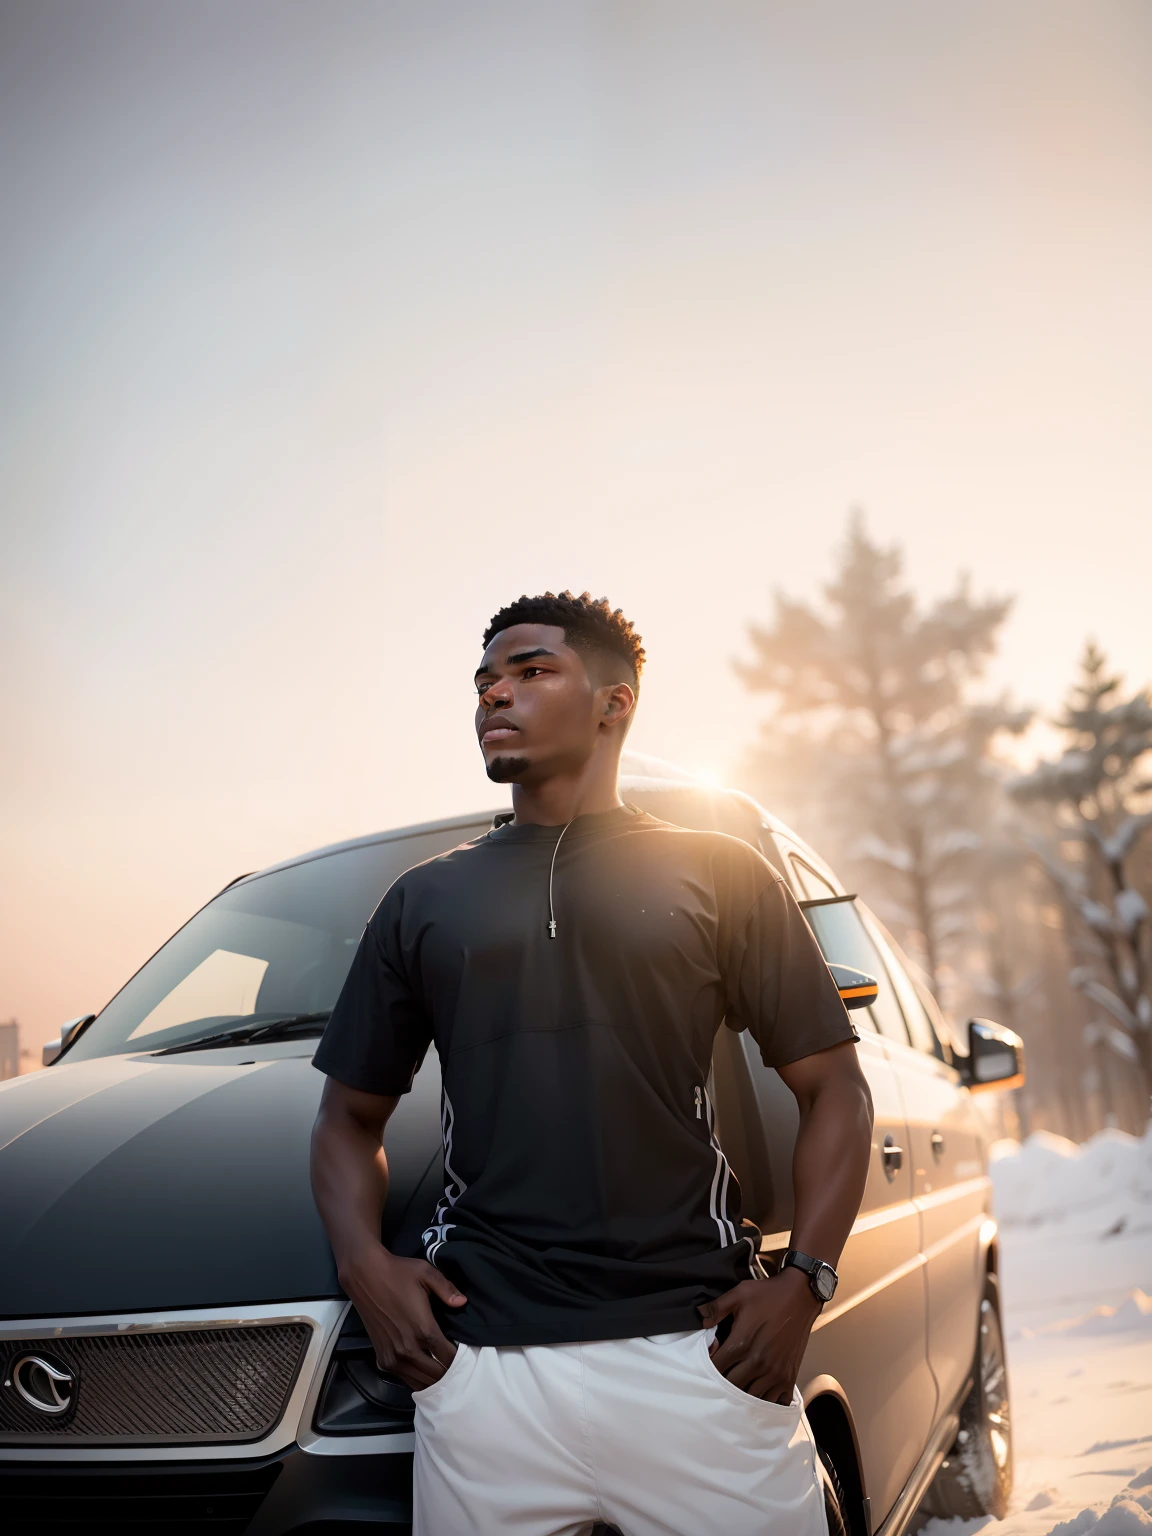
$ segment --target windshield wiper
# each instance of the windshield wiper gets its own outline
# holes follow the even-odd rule
[[[157,1057],[227,1045],[244,1045],[263,1041],[282,1040],[321,1034],[330,1014],[330,1010],[291,1015],[256,1024],[241,1024],[225,1030],[173,1045],[151,1053]]]

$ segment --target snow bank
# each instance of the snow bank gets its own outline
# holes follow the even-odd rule
[[[1027,1338],[1050,1334],[1062,1334],[1077,1336],[1127,1332],[1140,1328],[1152,1329],[1152,1298],[1136,1287],[1127,1293],[1120,1305],[1115,1307],[1100,1305],[1084,1316],[1062,1320],[1035,1328],[1021,1327],[1020,1336]]]
[[[994,1186],[996,1215],[1005,1226],[1033,1224],[1061,1217],[1069,1211],[1092,1207],[1117,1194],[1128,1194],[1152,1202],[1152,1122],[1141,1139],[1116,1130],[1102,1130],[1081,1146],[1047,1131],[1034,1132],[1023,1144],[999,1141],[991,1149],[991,1174]]]
[[[1085,1536],[1089,1532],[1094,1536],[1146,1536],[1152,1528],[1152,1518],[1140,1502],[1121,1494],[1101,1516],[1087,1507],[1071,1520],[1059,1523],[1052,1528],[1047,1536]]]

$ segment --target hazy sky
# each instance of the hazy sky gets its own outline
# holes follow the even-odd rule
[[[625,606],[651,655],[633,746],[725,773],[754,733],[758,711],[729,670],[749,618],[767,615],[773,588],[817,593],[852,503],[864,505],[876,535],[905,544],[912,579],[930,597],[967,567],[979,589],[1019,595],[994,678],[1031,703],[1054,707],[1089,631],[1137,682],[1152,676],[1152,6],[1103,0],[962,3],[466,3],[0,0],[0,721],[0,1017],[17,1014],[36,1043],[70,1015],[97,1007],[189,912],[235,874],[326,840],[500,801],[479,770],[468,681],[489,613],[522,590],[585,585]]]

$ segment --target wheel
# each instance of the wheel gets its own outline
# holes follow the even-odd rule
[[[958,1434],[923,1503],[930,1513],[945,1517],[975,1518],[989,1514],[1000,1520],[1006,1516],[1013,1480],[1012,1444],[1008,1381],[996,1279],[989,1276],[985,1283],[973,1371],[973,1385],[962,1406]]]
[[[850,1536],[851,1528],[847,1513],[847,1497],[833,1463],[824,1450],[818,1447],[818,1467],[823,1490],[828,1536]]]

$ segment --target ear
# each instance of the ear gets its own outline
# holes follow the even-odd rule
[[[599,690],[603,725],[614,728],[625,722],[631,714],[635,705],[635,695],[633,689],[625,683],[618,683]]]

